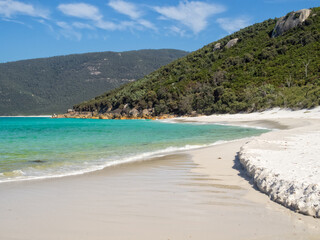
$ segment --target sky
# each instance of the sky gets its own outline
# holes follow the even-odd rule
[[[0,0],[0,62],[5,62],[78,53],[110,51],[124,51],[144,49],[161,49],[166,48],[193,51],[249,25],[271,18],[280,17],[291,11],[320,6],[320,0],[188,0],[161,0],[155,1],[143,0],[38,0]]]

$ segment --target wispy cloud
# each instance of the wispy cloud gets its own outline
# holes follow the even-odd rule
[[[250,19],[251,18],[245,17],[240,17],[236,18],[221,18],[217,19],[218,24],[219,22],[220,27],[226,31],[230,34],[234,32],[250,25],[251,24]]]
[[[24,25],[30,28],[31,28],[33,27],[25,23],[24,22],[9,18],[2,18],[2,21],[11,22],[18,24]]]
[[[182,37],[186,36],[186,34],[185,30],[183,30],[176,26],[171,26],[169,29],[172,33],[176,35],[180,35]]]
[[[93,29],[95,28],[91,25],[86,23],[78,22],[74,22],[73,21],[72,26],[79,29]]]
[[[142,13],[135,4],[128,2],[127,2],[120,0],[113,0],[109,1],[108,5],[118,12],[128,16],[133,19],[137,19],[141,18],[142,14]]]
[[[29,16],[42,18],[47,19],[49,16],[49,11],[48,11],[44,9],[37,8],[30,4],[22,3],[24,2],[9,0],[0,0],[0,16],[2,16],[6,18],[11,18],[18,15],[25,15]]]
[[[138,19],[137,22],[139,24],[142,26],[147,27],[145,28],[149,28],[155,30],[156,30],[156,26],[155,28],[154,24],[147,20],[143,19]]]
[[[79,32],[74,30],[74,28],[72,26],[65,22],[60,21],[56,23],[60,28],[60,34],[64,36],[64,37],[69,39],[74,40],[74,39],[80,41],[82,38],[82,34]]]
[[[116,24],[112,22],[108,21],[106,21],[100,20],[96,22],[95,25],[98,28],[105,30],[112,30],[121,29],[119,28],[121,27]]]
[[[0,19],[25,25],[32,28],[33,24],[18,16],[28,16],[32,18],[47,27],[50,33],[54,34],[59,38],[63,36],[68,39],[81,40],[83,36],[95,34],[99,35],[103,32],[110,31],[130,31],[134,34],[135,30],[144,31],[149,28],[155,32],[159,32],[161,28],[167,34],[177,35],[183,37],[190,37],[196,35],[208,27],[210,18],[214,17],[218,14],[226,11],[226,7],[222,5],[213,3],[207,0],[182,0],[174,5],[151,5],[139,4],[132,0],[105,0],[106,3],[100,6],[82,2],[62,3],[54,6],[55,10],[50,13],[48,9],[43,9],[34,4],[26,3],[28,1],[22,0],[0,0]],[[229,33],[249,25],[251,19],[244,17],[238,18],[225,18],[211,19],[211,23],[213,22]],[[107,19],[107,15],[109,11],[118,12],[117,16],[111,19]]]
[[[73,23],[74,27],[81,28],[85,28],[90,29],[89,25],[90,27],[91,25],[91,29],[98,28],[105,30],[114,30],[122,28],[116,24],[112,22],[106,21],[103,20],[103,15],[101,14],[99,9],[95,6],[89,4],[83,3],[72,3],[70,4],[60,4],[57,8],[65,15],[86,20],[91,20],[90,24],[86,23],[79,23],[77,22]]]
[[[109,1],[108,5],[116,11],[127,16],[133,20],[135,24],[137,24],[143,27],[151,29],[156,30],[156,29],[155,25],[151,22],[147,20],[142,18],[143,16],[143,11],[137,6],[139,5],[133,4],[133,3],[120,0],[112,0],[110,1]]]
[[[69,4],[60,4],[57,8],[65,15],[71,17],[77,18],[83,21],[77,21],[70,23],[62,22],[58,22],[57,25],[60,29],[60,33],[67,38],[80,40],[82,36],[80,31],[87,30],[91,30],[100,29],[108,31],[120,30],[124,30],[130,28],[134,28],[136,24],[134,21],[122,21],[116,22],[108,21],[104,20],[104,15],[100,12],[99,8],[93,5],[85,3],[73,3]],[[134,14],[127,9],[125,12],[131,15]],[[139,23],[147,26],[149,24],[146,22]],[[132,12],[135,8],[131,8]],[[137,21],[141,21],[141,19],[137,19]],[[133,15],[134,17],[137,15]]]
[[[216,4],[197,1],[185,2],[180,2],[178,6],[172,6],[158,7],[160,6],[154,7],[155,11],[162,15],[162,19],[168,19],[178,21],[179,23],[184,25],[191,29],[195,34],[197,34],[206,28],[208,24],[208,18],[216,14],[224,12],[226,10],[224,6]]]
[[[73,3],[71,4],[60,4],[58,7],[59,10],[66,15],[69,16],[96,21],[103,19],[101,18],[103,17],[98,8],[92,5],[84,3]]]

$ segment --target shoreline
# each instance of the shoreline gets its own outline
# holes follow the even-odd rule
[[[238,141],[156,158],[149,161],[133,163],[106,169],[88,174],[56,179],[49,179],[32,182],[23,182],[0,185],[2,196],[0,200],[0,223],[3,228],[0,233],[0,237],[4,239],[11,239],[38,240],[43,239],[98,240],[108,238],[118,240],[138,239],[145,240],[153,239],[157,240],[170,239],[180,240],[191,239],[210,239],[214,238],[224,240],[241,239],[239,240],[252,239],[267,240],[271,239],[316,240],[320,233],[319,220],[295,213],[269,200],[267,196],[256,190],[240,170],[235,160],[236,153],[245,140]]]
[[[49,239],[96,240],[108,238],[118,240],[139,239],[143,240],[152,239],[158,240],[169,239],[181,240],[190,239],[219,239],[224,240],[241,239],[291,239],[295,240],[304,239],[315,240],[320,234],[319,219],[314,218],[296,213],[270,200],[268,196],[257,190],[252,180],[241,167],[237,157],[241,147],[253,139],[241,139],[213,146],[176,153],[154,158],[150,160],[124,164],[85,174],[61,178],[0,184],[0,209],[1,213],[0,222],[3,229],[0,233],[2,239],[18,239],[31,240]],[[285,131],[296,131],[296,128],[303,127],[309,119],[290,123],[289,128],[270,132],[254,138],[258,138]],[[228,124],[243,124],[239,119],[235,122],[224,120]],[[259,126],[266,122],[254,120],[254,125]],[[283,118],[279,124],[288,125],[288,120]],[[273,120],[267,122],[271,128],[276,126]],[[208,121],[208,117],[199,121]],[[212,121],[221,121],[221,118]]]
[[[132,157],[128,157],[123,160],[119,162],[109,162],[105,165],[101,165],[93,166],[89,169],[84,169],[80,171],[66,173],[64,174],[50,175],[38,176],[27,178],[21,178],[7,179],[0,181],[0,185],[2,184],[24,182],[40,181],[54,179],[67,178],[80,176],[90,174],[95,174],[95,172],[103,171],[106,169],[129,164],[141,163],[142,162],[151,161],[156,158],[169,156],[177,154],[187,154],[191,151],[204,149],[235,142],[242,140],[247,141],[254,137],[245,137],[241,138],[232,140],[220,140],[210,144],[202,145],[186,145],[182,147],[170,147],[152,152],[146,152],[136,155]]]
[[[244,138],[238,139],[224,141],[224,140],[214,142],[214,143],[203,145],[186,145],[182,147],[170,147],[163,149],[157,150],[153,152],[146,152],[135,155],[131,157],[125,157],[120,161],[107,162],[105,165],[96,165],[98,166],[93,165],[91,169],[84,169],[79,171],[73,172],[69,172],[64,174],[50,175],[38,176],[27,178],[21,178],[7,179],[0,182],[0,184],[13,183],[28,181],[37,181],[54,179],[74,177],[90,174],[94,174],[96,172],[103,171],[107,169],[128,164],[133,164],[147,161],[151,161],[154,159],[165,156],[169,156],[177,154],[183,154],[193,150],[203,149],[206,148],[216,146],[223,144],[230,143],[240,140],[250,139],[252,137],[248,137]]]
[[[77,168],[70,168],[66,171],[52,171],[44,172],[44,174],[28,174],[28,169],[23,168],[10,172],[12,175],[7,174],[9,173],[0,173],[0,184],[10,182],[33,181],[48,179],[68,177],[86,174],[97,171],[101,171],[102,169],[132,162],[139,161],[145,161],[151,158],[154,158],[159,156],[168,155],[184,152],[190,150],[208,147],[221,144],[227,142],[234,141],[240,138],[249,138],[253,135],[262,134],[260,133],[266,131],[251,131],[248,127],[248,129],[243,130],[243,136],[239,135],[235,135],[231,137],[224,137],[222,135],[220,139],[224,139],[226,140],[219,140],[212,138],[208,138],[209,140],[205,141],[201,141],[198,143],[183,143],[174,145],[174,143],[170,146],[164,146],[160,149],[151,149],[146,147],[141,151],[134,154],[130,154],[130,153],[122,155],[118,154],[120,157],[115,156],[109,160],[105,160],[97,161],[92,164],[81,165]],[[167,126],[172,127],[173,125],[167,122],[159,120],[158,124],[163,124],[165,128]],[[238,128],[241,132],[242,131],[239,127],[231,128],[225,127],[232,130],[228,130],[233,132],[232,128],[236,133]],[[191,126],[196,124],[183,124],[184,128],[193,127]],[[248,136],[247,131],[252,132]]]
[[[177,122],[186,122],[190,120],[194,122],[219,123],[236,126],[246,126],[250,124],[254,126],[263,126],[266,122],[269,128],[272,127],[279,130],[269,132],[253,138],[241,146],[238,153],[239,161],[260,191],[268,195],[274,201],[290,209],[303,214],[315,217],[320,218],[320,190],[319,181],[320,165],[317,161],[318,152],[317,145],[320,139],[320,107],[310,110],[291,111],[276,109],[260,113],[227,115],[214,115],[192,119],[188,118],[178,119]],[[282,148],[278,147],[282,144]]]

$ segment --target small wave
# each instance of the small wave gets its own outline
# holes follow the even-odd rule
[[[7,172],[0,173],[1,176],[10,177],[17,177],[25,175],[25,173],[21,170],[13,170],[15,171]]]
[[[272,130],[277,130],[279,129],[272,128],[262,127],[256,126],[246,125],[240,124],[242,125],[236,125],[236,123],[232,124],[226,123],[215,123],[216,125],[227,126],[232,126],[239,127],[255,129],[262,130],[267,130],[274,131]]]
[[[148,160],[157,157],[163,156],[174,153],[191,150],[198,149],[231,142],[239,140],[237,139],[229,141],[217,141],[213,143],[209,144],[199,145],[186,145],[182,147],[170,147],[163,149],[151,152],[147,152],[139,154],[133,156],[129,156],[111,161],[106,159],[100,159],[100,163],[95,164],[88,167],[88,162],[82,163],[87,166],[80,170],[72,171],[56,174],[49,174],[41,176],[28,176],[21,170],[14,170],[12,175],[2,174],[2,176],[0,172],[0,176],[4,177],[8,177],[8,178],[0,180],[0,183],[13,182],[20,181],[39,180],[53,178],[60,178],[64,177],[80,175],[101,170],[110,167],[130,163]],[[241,138],[244,139],[249,139],[247,138]]]
[[[275,128],[270,128],[264,127],[247,125],[241,124],[237,124],[237,122],[229,123],[218,122],[202,121],[187,121],[189,120],[183,121],[179,121],[179,119],[167,119],[163,120],[159,120],[159,122],[175,124],[179,124],[183,123],[183,124],[202,125],[211,125],[226,126],[244,128],[256,129],[261,130],[271,130],[269,131],[279,130]],[[184,120],[186,119],[182,119],[180,120]]]
[[[219,125],[219,124],[212,122],[207,122],[191,121],[187,121],[189,120],[183,121],[186,119],[163,119],[159,120],[156,120],[163,123],[174,124],[182,124],[199,125]]]

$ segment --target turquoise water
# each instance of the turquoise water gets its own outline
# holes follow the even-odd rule
[[[79,174],[96,170],[113,165],[126,162],[142,160],[154,156],[185,149],[189,149],[211,144],[221,141],[226,141],[261,134],[267,130],[207,124],[195,124],[183,123],[175,124],[158,121],[138,120],[109,120],[75,119],[27,118],[10,118],[2,117],[0,121],[0,182],[65,176]]]

